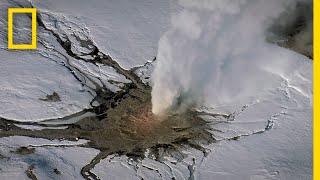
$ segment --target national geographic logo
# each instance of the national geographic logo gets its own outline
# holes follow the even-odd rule
[[[37,34],[36,22],[37,24],[36,8],[9,8],[8,11],[8,49],[36,49],[37,47],[36,32]],[[32,36],[31,44],[14,44],[13,41],[13,14],[15,13],[30,13],[32,16]]]

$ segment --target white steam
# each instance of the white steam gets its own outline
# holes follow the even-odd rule
[[[275,45],[266,42],[266,31],[280,14],[295,7],[297,0],[180,0],[179,2],[183,9],[172,17],[172,27],[164,35],[160,40],[156,67],[153,73],[152,78],[153,87],[152,92],[152,100],[153,112],[156,114],[162,113],[177,105],[183,99],[182,104],[187,105],[190,103],[205,103],[215,107],[246,103],[254,99],[263,93],[274,87],[285,78],[288,73],[297,66],[295,53]]]

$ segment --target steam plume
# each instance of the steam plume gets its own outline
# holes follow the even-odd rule
[[[172,16],[172,27],[160,38],[156,67],[152,76],[153,87],[152,92],[152,111],[156,114],[163,113],[178,105],[186,106],[196,103],[204,103],[216,107],[247,103],[275,86],[293,69],[297,66],[296,59],[297,54],[266,41],[267,31],[277,18],[282,14],[295,8],[299,0],[180,0],[179,3],[184,9]]]

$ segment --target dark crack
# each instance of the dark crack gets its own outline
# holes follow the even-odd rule
[[[34,167],[35,169],[34,165],[33,165],[29,166],[29,167],[25,172],[28,178],[33,180],[37,180],[38,179],[34,173],[33,172]]]

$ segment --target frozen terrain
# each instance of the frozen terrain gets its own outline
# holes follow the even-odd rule
[[[151,76],[157,61],[158,42],[167,30],[171,28],[171,16],[182,8],[176,0],[140,0],[136,1],[124,0],[95,0],[91,1],[79,0],[46,0],[40,1],[14,0],[0,1],[0,27],[7,27],[7,7],[36,7],[38,11],[38,50],[31,51],[7,50],[7,32],[5,28],[0,28],[0,144],[0,179],[82,179],[87,176],[93,179],[196,179],[240,180],[285,179],[291,180],[312,179],[312,118],[313,106],[312,73],[313,69],[312,60],[305,56],[271,43],[269,49],[279,53],[279,57],[275,55],[270,57],[279,58],[285,56],[290,63],[285,72],[280,72],[275,69],[269,69],[274,75],[273,87],[257,96],[251,94],[250,98],[223,106],[198,106],[197,111],[206,122],[214,141],[198,138],[199,142],[191,143],[192,139],[180,144],[163,144],[165,137],[154,137],[158,144],[154,146],[147,146],[132,152],[123,147],[123,151],[108,152],[109,146],[122,143],[116,140],[127,137],[124,131],[119,134],[111,134],[118,126],[110,126],[110,134],[100,129],[107,126],[104,119],[115,114],[123,117],[127,113],[113,112],[112,108],[121,107],[121,102],[131,102],[142,97],[133,93],[138,88],[150,93],[150,88],[144,85],[152,85]],[[19,16],[15,42],[23,42],[31,38],[21,34],[30,34],[28,29],[29,15]],[[224,84],[230,92],[235,92],[236,83]],[[183,132],[179,140],[183,141],[185,136],[183,128],[177,130]],[[95,164],[89,171],[84,171],[85,166]],[[121,126],[135,126],[129,123]],[[139,128],[146,130],[142,123]],[[105,138],[106,134],[115,136]],[[143,146],[149,143],[142,141]]]
[[[75,147],[87,143],[83,139],[75,142],[54,140],[55,141],[51,141],[44,139],[33,138],[18,136],[13,136],[8,138],[2,138],[0,143],[1,149],[1,161],[0,165],[1,169],[0,178],[5,180],[14,179],[29,179],[27,175],[34,174],[39,179],[80,179],[81,175],[78,173],[84,165],[100,151],[88,148]],[[30,174],[25,172],[29,170]]]
[[[36,7],[43,11],[48,11],[53,13],[58,16],[63,16],[74,22],[84,24],[90,33],[92,39],[97,45],[101,51],[109,55],[114,59],[116,59],[123,68],[127,69],[144,64],[145,62],[150,61],[155,57],[158,47],[158,41],[160,37],[167,29],[170,24],[171,11],[178,9],[178,4],[174,1],[164,0],[166,1],[144,0],[140,0],[133,2],[129,0],[109,1],[94,0],[89,3],[87,1],[69,0],[70,1],[59,0],[53,1],[48,0],[44,1],[32,1]]]

